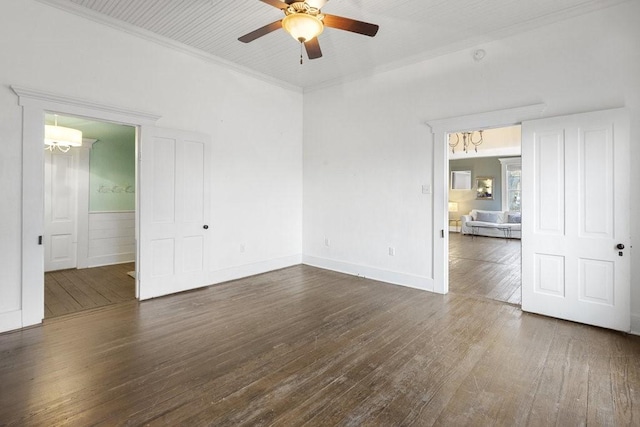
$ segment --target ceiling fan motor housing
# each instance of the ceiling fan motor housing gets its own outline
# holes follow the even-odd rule
[[[288,15],[295,13],[304,13],[309,14],[313,16],[318,16],[319,19],[321,19],[320,9],[313,7],[306,3],[307,2],[301,1],[303,2],[294,2],[284,9],[283,9],[285,14]]]

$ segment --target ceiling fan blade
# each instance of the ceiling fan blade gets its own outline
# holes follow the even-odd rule
[[[265,35],[278,29],[282,28],[282,20],[279,20],[264,26],[238,38],[238,40],[244,43],[248,43],[257,39]]]
[[[278,0],[259,0],[274,7],[281,9],[285,9],[288,5],[288,4],[282,1]]]
[[[329,27],[352,32],[372,37],[375,36],[378,31],[379,27],[378,25],[355,20],[339,16],[324,14],[324,17],[323,21],[325,25]]]
[[[322,57],[322,52],[320,48],[318,39],[319,38],[315,37],[312,39],[304,43],[307,54],[309,59],[311,60],[316,59]]]

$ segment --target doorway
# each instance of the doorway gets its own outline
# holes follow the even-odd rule
[[[521,199],[520,176],[521,132],[520,125],[449,133],[447,137],[449,149],[448,158],[449,183],[448,188],[448,244],[449,290],[454,293],[504,302],[517,305],[521,305],[521,217],[520,213]]]
[[[427,122],[435,136],[434,189],[434,227],[442,227],[442,239],[433,239],[435,291],[444,294],[449,291],[449,260],[447,224],[448,170],[447,135],[459,129],[475,129],[522,123],[524,219],[522,234],[522,310],[587,324],[625,331],[630,331],[630,261],[624,250],[629,245],[628,182],[629,124],[629,114],[624,108],[540,119],[545,104],[528,106]],[[594,223],[579,217],[576,211],[594,216],[593,211],[598,209],[605,221],[596,222],[604,231],[596,249],[578,240],[588,236],[595,228],[586,226]],[[584,183],[591,182],[586,178],[600,180],[597,184],[608,189],[595,191]],[[568,248],[594,250],[576,262],[578,250],[568,253]],[[604,204],[600,198],[604,193],[610,198]],[[565,259],[570,259],[571,269],[564,267]],[[544,250],[539,249],[539,239],[546,244]],[[557,240],[544,240],[542,236],[553,236]],[[595,208],[585,209],[587,203]]]
[[[136,224],[135,220],[136,200],[136,127],[77,116],[45,113],[46,131],[71,129],[82,133],[82,144],[78,146],[46,145],[44,159],[44,304],[44,317],[49,318],[135,299]]]
[[[40,324],[44,318],[44,250],[43,246],[44,188],[43,164],[44,118],[46,112],[55,111],[60,114],[133,126],[136,130],[136,194],[135,227],[136,233],[135,290],[136,298],[145,299],[195,288],[212,283],[209,271],[212,235],[209,230],[212,147],[211,137],[204,134],[156,127],[159,115],[15,86],[11,86],[22,108],[22,196],[21,295],[20,308],[14,311],[2,327],[6,330]]]

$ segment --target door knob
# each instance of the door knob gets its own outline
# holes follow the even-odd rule
[[[205,224],[204,226],[203,224],[203,229],[207,230],[209,227],[209,226]]]
[[[620,243],[616,245],[617,249],[621,250],[625,248],[624,244]]]

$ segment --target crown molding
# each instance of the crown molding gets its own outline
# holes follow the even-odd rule
[[[470,50],[469,55],[470,60],[474,60],[473,53],[478,49],[498,40],[516,36],[567,20],[576,18],[597,11],[635,0],[590,0],[583,3],[567,8],[552,15],[548,15],[532,18],[526,21],[494,30],[487,33],[466,38],[429,50],[425,51],[383,64],[377,65],[375,70],[362,71],[304,86],[304,93],[309,93],[336,86],[364,80],[372,76],[407,68],[449,55],[457,54],[466,50]],[[484,58],[475,59],[476,63]]]
[[[68,0],[34,0],[40,3],[47,5],[112,28],[160,45],[173,50],[180,52],[216,65],[265,82],[270,84],[276,86],[299,93],[303,92],[302,87],[290,83],[267,75],[192,47],[186,45],[141,28],[94,11],[88,8],[75,4]]]

